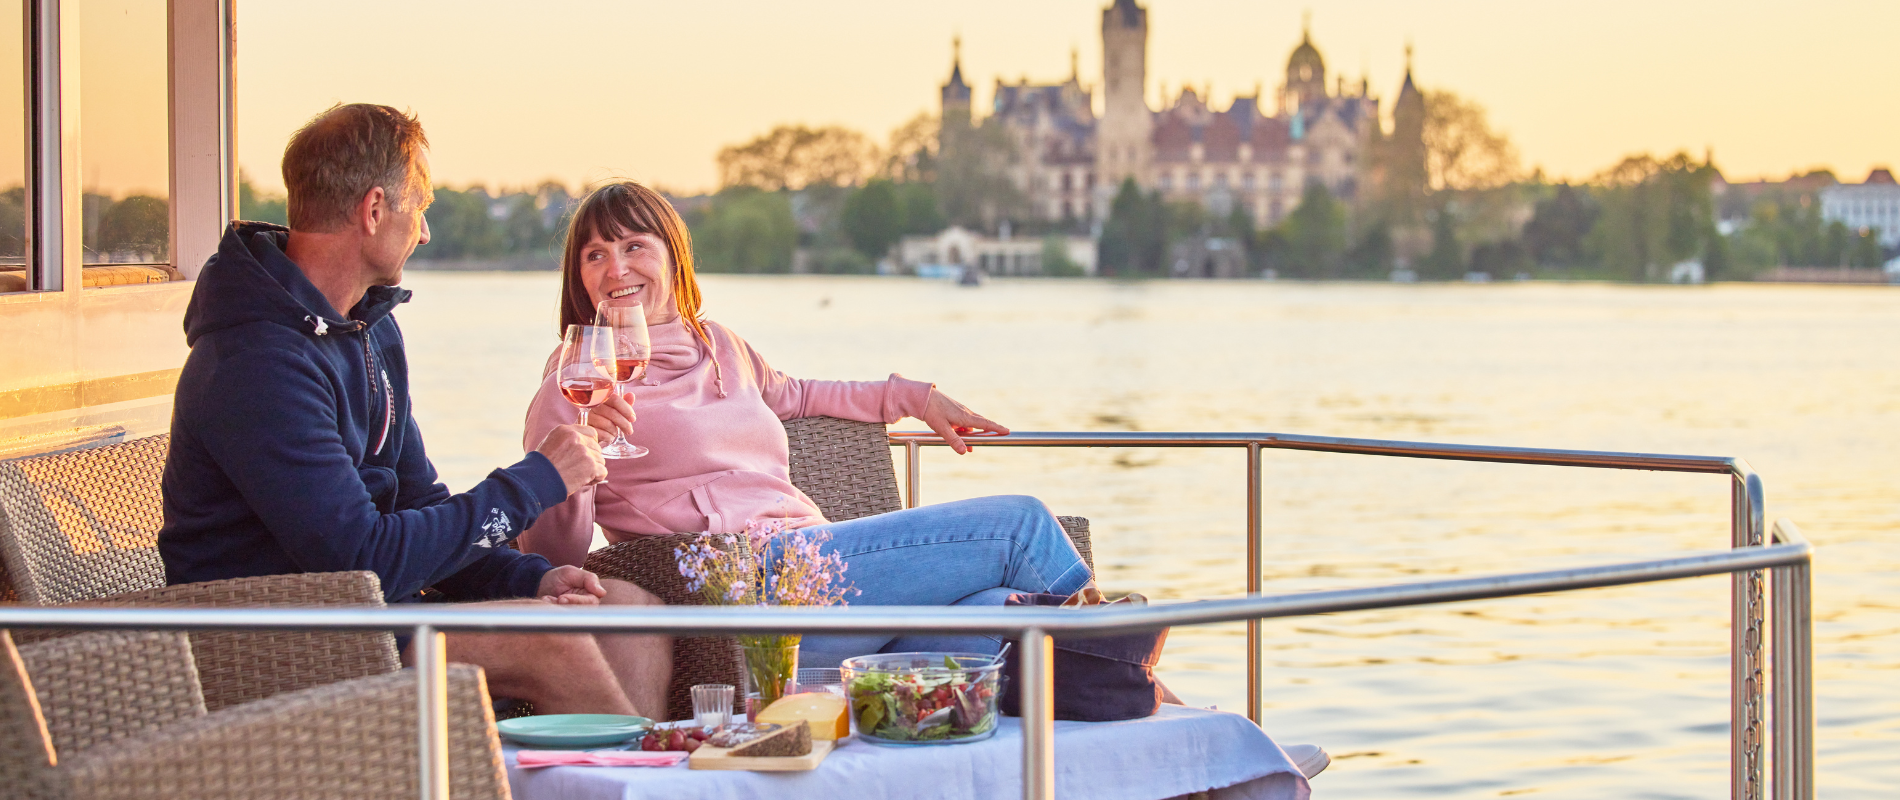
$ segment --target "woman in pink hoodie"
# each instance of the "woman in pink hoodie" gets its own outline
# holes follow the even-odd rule
[[[625,180],[598,187],[582,201],[571,219],[564,253],[560,325],[592,324],[599,304],[642,304],[654,347],[648,370],[635,391],[595,408],[588,418],[605,440],[620,431],[652,452],[643,458],[608,460],[609,478],[544,513],[520,539],[521,547],[558,565],[583,563],[597,522],[611,541],[678,532],[737,532],[756,522],[779,521],[788,528],[823,526],[833,536],[825,548],[843,555],[858,605],[1000,604],[1012,592],[1074,592],[1092,580],[1088,569],[1046,507],[1030,497],[993,497],[929,506],[838,523],[827,522],[811,499],[790,483],[784,420],[817,415],[889,423],[906,416],[922,420],[959,454],[968,452],[957,431],[1007,432],[1006,428],[974,413],[930,385],[893,374],[884,381],[855,382],[796,379],[775,370],[738,334],[701,316],[689,232],[670,203],[647,187]],[[815,667],[877,651],[944,650],[995,652],[994,636],[811,636],[804,639],[802,662]],[[561,397],[553,373],[558,346],[528,413],[523,442],[538,443],[552,427],[577,421],[577,411]]]

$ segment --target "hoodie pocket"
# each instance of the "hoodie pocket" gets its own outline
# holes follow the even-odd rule
[[[361,479],[373,502],[380,513],[387,514],[394,512],[398,488],[398,477],[396,471],[389,468],[370,465],[361,465],[357,467]]]

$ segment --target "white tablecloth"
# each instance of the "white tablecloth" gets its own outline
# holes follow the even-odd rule
[[[963,745],[907,747],[878,746],[853,739],[827,757],[817,770],[795,773],[689,770],[684,764],[670,768],[557,767],[523,771],[514,764],[514,746],[504,740],[512,793],[516,800],[952,800],[1020,797],[1022,740],[1019,719],[1006,717],[992,739]],[[1309,785],[1276,744],[1248,719],[1232,713],[1165,705],[1159,713],[1146,719],[1106,723],[1056,722],[1057,796],[1093,800],[1156,800],[1209,789],[1217,800],[1308,800]]]

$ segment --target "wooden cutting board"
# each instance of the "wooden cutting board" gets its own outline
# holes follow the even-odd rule
[[[811,753],[803,756],[773,757],[736,757],[729,755],[733,748],[721,748],[702,745],[690,755],[688,762],[691,769],[702,770],[796,771],[808,771],[816,768],[834,747],[834,742],[825,740],[813,740]]]

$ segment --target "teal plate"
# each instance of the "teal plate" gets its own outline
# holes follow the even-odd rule
[[[497,722],[496,727],[501,735],[524,745],[560,747],[595,747],[624,743],[642,735],[651,727],[652,721],[646,717],[605,714],[566,714],[522,717]]]

